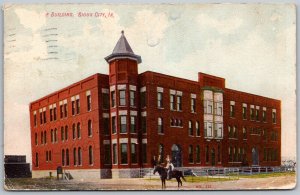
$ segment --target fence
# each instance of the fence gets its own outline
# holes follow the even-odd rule
[[[204,181],[229,180],[238,180],[241,174],[242,175],[247,175],[272,173],[285,172],[293,172],[296,170],[295,166],[289,166],[267,167],[263,167],[255,166],[253,167],[237,167],[227,168],[221,167],[199,168],[190,168],[178,167],[175,169],[182,171],[183,171],[184,176],[189,178],[189,181],[194,181],[200,180]],[[159,176],[157,172],[155,176],[153,173],[153,169],[151,168],[142,168],[144,169],[140,169],[139,177],[141,178],[152,179],[159,179]]]

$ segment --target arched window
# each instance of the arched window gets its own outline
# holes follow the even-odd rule
[[[73,150],[73,163],[75,167],[77,164],[77,152],[75,147]]]
[[[45,145],[47,142],[47,138],[46,131],[44,131],[44,141]]]
[[[57,142],[57,129],[55,128],[54,134],[55,142]]]
[[[38,153],[36,153],[35,158],[35,167],[38,167],[39,165],[39,157]]]
[[[64,135],[65,137],[64,132],[64,127],[62,125],[61,130],[61,141],[64,141]]]
[[[194,162],[193,155],[193,147],[191,144],[189,147],[189,163],[193,163]]]
[[[51,143],[55,142],[54,141],[54,133],[52,128],[51,130]]]
[[[192,121],[189,121],[189,135],[192,136],[193,136],[193,126]]]
[[[51,153],[53,152],[49,151],[49,155],[48,160],[51,161],[52,161],[52,157]]]
[[[200,136],[200,131],[199,122],[197,120],[195,124],[196,130],[196,136]]]
[[[205,149],[206,161],[207,164],[209,161],[209,146],[207,145]]]
[[[68,138],[68,126],[66,124],[65,129],[65,139],[67,142]]]
[[[76,139],[76,127],[75,122],[72,126],[72,133],[73,139]]]
[[[62,166],[65,166],[65,151],[66,150],[62,149],[62,154],[61,158],[62,162]]]
[[[81,130],[80,123],[77,123],[77,138],[80,139],[81,137]]]
[[[218,144],[217,151],[218,152],[217,157],[217,161],[220,162],[221,162],[221,149],[220,144]]]
[[[92,121],[90,120],[88,120],[88,136],[92,136]]]
[[[48,162],[48,151],[46,151],[46,162]]]
[[[78,149],[78,165],[82,165],[82,151],[80,147]]]
[[[89,165],[93,165],[93,151],[92,146],[89,146]]]
[[[247,139],[247,131],[245,127],[243,127],[243,139]]]
[[[69,160],[69,149],[66,149],[66,166],[69,166],[70,165]]]
[[[200,153],[200,147],[198,144],[196,147],[196,163],[200,163],[201,162]]]
[[[162,133],[160,134],[164,133],[163,126],[163,120],[160,116],[158,119],[158,133]]]

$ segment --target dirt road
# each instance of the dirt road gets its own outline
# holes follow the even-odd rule
[[[32,190],[161,190],[161,182],[158,180],[149,180],[138,178],[132,179],[112,179],[90,180],[81,180],[61,181],[46,179],[16,179],[6,180],[6,184],[5,189],[10,190],[25,190],[23,189]],[[256,189],[290,189],[295,187],[296,180],[295,176],[288,175],[286,176],[275,177],[261,178],[241,178],[237,180],[228,181],[206,182],[199,182],[195,183],[189,182],[183,182],[183,186],[178,189],[183,190],[221,190]],[[177,186],[177,182],[167,181],[167,190],[178,190]]]

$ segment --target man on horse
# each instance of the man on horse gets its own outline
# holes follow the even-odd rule
[[[167,173],[167,179],[171,179],[172,177],[172,171],[174,170],[174,166],[171,161],[169,155],[168,155],[166,159],[167,163],[166,165]]]

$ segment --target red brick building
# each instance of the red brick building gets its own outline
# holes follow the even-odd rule
[[[123,33],[111,54],[105,58],[109,65],[109,75],[96,74],[30,103],[30,113],[33,177],[48,176],[50,171],[55,176],[57,167],[61,166],[75,177],[94,177],[98,178],[117,177],[134,177],[138,175],[140,169],[152,167],[151,163],[153,156],[159,157],[162,163],[168,155],[176,167],[209,167],[270,166],[279,166],[281,161],[281,101],[225,88],[225,79],[201,73],[198,74],[198,82],[153,72],[145,72],[138,75],[138,65],[141,61],[141,57],[134,54]]]

